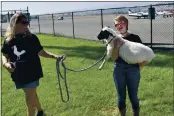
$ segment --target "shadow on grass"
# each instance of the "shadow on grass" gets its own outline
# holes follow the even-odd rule
[[[77,57],[90,59],[95,60],[97,60],[103,56],[106,50],[106,48],[101,46],[102,47],[87,46],[82,46],[72,47],[56,46],[43,46],[44,48],[51,49],[57,49],[61,50],[61,53],[65,54],[70,57]]]
[[[157,55],[156,58],[154,58],[152,62],[147,65],[150,66],[157,67],[161,67],[164,68],[162,67],[174,68],[174,52],[172,51],[166,51],[158,50],[154,50],[155,54]]]
[[[174,68],[174,62],[171,58],[159,59],[155,58],[157,59],[154,59],[150,64],[149,62],[148,66],[158,67],[162,67],[163,69],[163,67]]]
[[[57,46],[43,46],[44,48],[51,49],[57,49],[61,50],[62,55],[63,54],[65,54],[69,57],[76,57],[85,58],[93,60],[98,60],[103,56],[105,51],[106,51],[106,48],[103,46],[100,47],[96,46],[97,47],[93,46],[81,46],[73,47]],[[172,51],[166,51],[158,50],[154,50],[155,54],[157,55],[153,60],[152,62],[147,65],[147,66],[154,67],[164,67],[173,68],[174,64],[173,65],[174,61],[173,62],[174,58],[174,52]],[[110,58],[109,62],[113,62]]]

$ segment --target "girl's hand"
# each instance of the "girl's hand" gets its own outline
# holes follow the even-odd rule
[[[147,63],[147,61],[142,61],[144,62],[139,63],[140,68],[142,69]]]
[[[6,64],[5,62],[3,66],[7,69],[9,73],[14,72],[14,67],[13,69],[10,63],[6,62]]]
[[[66,58],[65,55],[60,55],[62,56],[58,55],[53,55],[53,58],[58,60],[59,61],[63,59],[64,60]]]

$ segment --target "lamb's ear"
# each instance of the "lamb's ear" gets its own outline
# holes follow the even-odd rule
[[[110,26],[106,26],[109,28],[110,28]]]
[[[114,36],[112,35],[114,34],[110,33],[111,36]]]

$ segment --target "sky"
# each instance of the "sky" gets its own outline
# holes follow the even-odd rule
[[[140,6],[153,4],[160,3],[158,2],[124,2],[105,2],[78,2],[80,1],[72,2],[38,2],[34,2],[30,1],[26,2],[22,1],[18,2],[11,2],[3,1],[2,4],[2,11],[5,10],[14,10],[27,9],[27,5],[28,6],[30,14],[33,15],[41,14],[54,13],[68,12],[77,11],[90,10],[99,9],[112,8],[123,7],[136,6]]]

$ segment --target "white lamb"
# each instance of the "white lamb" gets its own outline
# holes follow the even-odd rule
[[[129,64],[133,64],[140,63],[144,61],[147,61],[147,63],[151,62],[151,61],[155,56],[155,55],[151,48],[140,43],[132,42],[124,39],[120,36],[112,29],[109,27],[104,27],[101,31],[97,37],[100,40],[105,40],[107,44],[107,54],[105,58],[99,68],[100,69],[102,68],[106,61],[110,60],[109,59],[112,55],[114,47],[114,41],[112,40],[116,39],[117,43],[117,48],[118,46],[119,51],[118,55]]]

